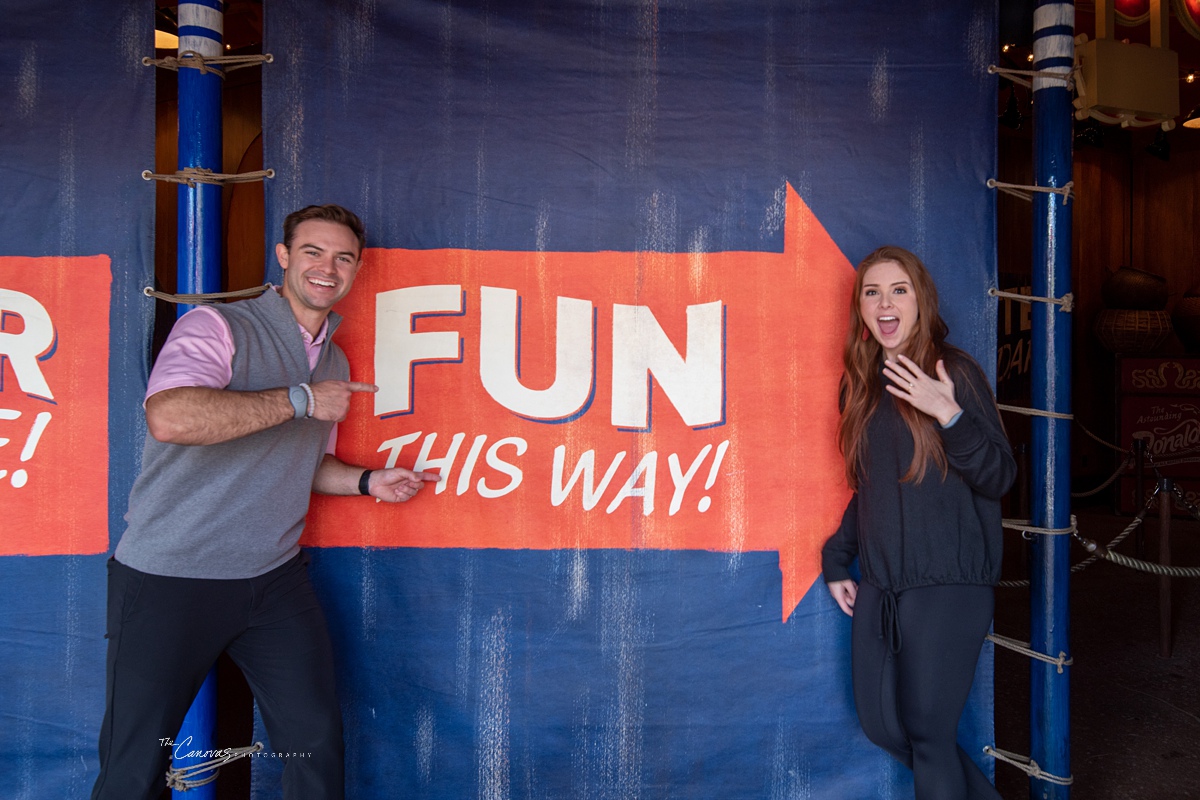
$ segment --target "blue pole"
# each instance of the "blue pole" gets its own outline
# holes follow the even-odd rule
[[[179,293],[213,293],[221,290],[221,251],[222,189],[220,185],[200,183],[195,186],[180,184],[178,192],[178,251],[177,272]],[[178,71],[179,123],[178,130],[178,169],[199,168],[222,172],[222,78],[216,73],[181,67]],[[178,4],[179,55],[182,59],[189,50],[205,57],[223,56],[223,2],[219,0],[192,0]],[[215,740],[216,714],[216,679],[214,667],[207,676],[186,716],[176,740],[178,754],[218,750]],[[185,793],[176,790],[171,793],[178,800],[216,800],[216,782],[197,787]],[[173,766],[178,768],[210,759],[202,757],[176,759]],[[178,305],[177,314],[185,313],[191,306]]]
[[[1072,180],[1072,152],[1073,108],[1066,80],[1074,61],[1074,2],[1035,0],[1033,42],[1034,70],[1060,74],[1034,77],[1034,184],[1045,187],[1062,187]],[[1063,535],[1035,535],[1031,567],[1031,641],[1034,650],[1056,657],[1061,652],[1069,654],[1069,561],[1071,537]],[[1031,660],[1031,758],[1047,773],[1065,778],[1070,776],[1069,725],[1069,666],[1060,674],[1055,666],[1039,660]],[[1071,317],[1057,305],[1034,302],[1032,336],[1032,401],[1035,408],[1066,414],[1071,411]],[[1032,424],[1032,443],[1036,467],[1033,471],[1033,524],[1038,527],[1067,529],[1070,516],[1070,420],[1034,416]],[[1059,194],[1034,192],[1033,295],[1060,298],[1071,291],[1072,206]],[[1030,797],[1063,800],[1069,798],[1069,787],[1031,776]]]
[[[221,284],[221,243],[222,187],[214,184],[197,184],[194,188],[180,183],[178,191],[178,292],[183,293],[218,292]],[[181,67],[178,72],[179,116],[178,145],[178,168],[202,168],[220,172],[222,168],[222,78],[216,73]],[[218,0],[193,0],[178,5],[179,54],[191,51],[206,57],[222,56],[223,3]],[[180,306],[178,314],[190,310],[191,306]]]

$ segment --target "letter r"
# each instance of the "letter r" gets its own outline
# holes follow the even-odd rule
[[[6,357],[10,361],[20,389],[29,395],[52,400],[53,394],[40,369],[37,359],[51,348],[55,340],[55,332],[50,316],[42,304],[29,295],[12,290],[0,288],[0,367]],[[9,314],[20,315],[25,327],[20,333],[12,334],[3,331],[3,317]],[[0,371],[0,388],[2,388],[3,375]]]

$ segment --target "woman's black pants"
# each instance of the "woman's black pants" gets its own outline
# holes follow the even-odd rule
[[[966,752],[957,745],[957,726],[971,687],[982,644],[990,626],[994,608],[993,590],[990,586],[942,585],[915,588],[896,593],[886,592],[865,582],[859,584],[852,625],[853,688],[858,715],[867,738],[913,770],[916,800],[998,800],[999,794]]]

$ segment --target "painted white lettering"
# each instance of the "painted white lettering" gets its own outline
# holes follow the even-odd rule
[[[723,303],[716,302],[687,306],[686,356],[681,356],[664,332],[648,307],[615,304],[613,308],[612,400],[611,419],[613,426],[645,430],[650,427],[650,374],[654,378],[686,424],[695,427],[719,423],[723,417]]]
[[[400,452],[405,445],[415,442],[423,433],[418,431],[412,433],[386,440],[379,445],[378,452],[390,451],[386,463],[386,468],[392,468],[396,466]]]
[[[644,456],[624,485],[610,503],[606,510],[608,514],[612,514],[626,498],[639,496],[643,498],[643,515],[648,516],[653,512],[657,457],[657,451],[651,451]],[[637,487],[637,482],[644,474],[645,482],[641,487]]]
[[[481,434],[476,436],[469,451],[459,476],[456,489],[456,495],[461,496],[470,489],[473,471],[483,446],[487,439],[486,434]]]
[[[0,328],[0,361],[7,358],[16,377],[19,388],[28,395],[53,400],[53,394],[38,364],[38,358],[48,352],[55,343],[55,331],[50,317],[43,305],[31,296],[14,290],[0,288],[0,323],[6,315],[18,315],[21,319],[24,328],[18,333],[9,333]]]
[[[0,408],[0,420],[15,420],[20,418],[21,414],[19,410]],[[0,436],[0,447],[8,444],[11,440]]]
[[[537,420],[558,420],[570,418],[584,410],[592,394],[594,354],[593,311],[589,301],[559,296],[557,300],[555,359],[556,370],[553,382],[547,389],[531,389],[522,384],[519,375],[519,352],[521,337],[521,322],[518,312],[518,296],[515,290],[482,286],[480,307],[480,376],[483,387],[498,403],[518,415]]]
[[[707,443],[693,461],[686,473],[682,472],[678,455],[673,453],[668,456],[668,464],[674,486],[674,490],[669,508],[668,514],[672,516],[680,510],[682,504],[684,493],[704,460],[712,449],[712,445]]]
[[[515,437],[506,437],[496,442],[488,449],[485,459],[487,464],[494,469],[510,477],[510,482],[505,486],[498,489],[492,489],[487,486],[485,478],[480,478],[477,485],[477,491],[483,498],[497,498],[513,492],[521,483],[523,478],[523,472],[514,465],[502,460],[499,455],[499,449],[506,445],[512,445],[516,450],[516,455],[520,456],[524,454],[527,448],[527,443],[523,438]]]
[[[566,449],[564,445],[558,445],[554,451],[551,497],[552,505],[557,507],[565,501],[582,474],[582,503],[584,510],[591,510],[599,501],[626,455],[625,451],[619,452],[611,463],[599,485],[594,485],[594,468],[595,450],[588,450],[581,456],[565,486],[562,480]]]
[[[412,411],[412,395],[413,367],[421,363],[457,360],[461,354],[460,338],[457,332],[449,331],[417,333],[414,329],[414,317],[423,314],[458,314],[463,312],[462,288],[458,285],[423,285],[381,292],[376,297],[375,379],[380,390],[374,395],[374,415],[379,416]]]
[[[465,437],[465,433],[460,432],[453,436],[450,447],[446,455],[440,458],[430,458],[431,452],[437,433],[431,433],[426,436],[417,459],[413,467],[414,472],[438,470],[443,479],[435,484],[435,494],[441,494],[445,489],[459,449]]]

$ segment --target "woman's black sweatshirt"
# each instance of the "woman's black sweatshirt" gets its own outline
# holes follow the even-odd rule
[[[858,556],[863,580],[883,590],[896,592],[915,587],[942,584],[995,585],[1000,576],[1002,548],[1000,499],[1015,480],[1016,464],[983,372],[971,358],[960,351],[947,354],[946,367],[955,385],[955,399],[964,411],[952,427],[939,429],[950,469],[943,480],[936,464],[930,463],[921,482],[902,482],[913,458],[914,442],[896,404],[906,402],[885,391],[867,425],[866,452],[860,462],[859,485],[844,514],[840,526],[822,549],[823,574],[826,583],[851,578],[848,568]]]

